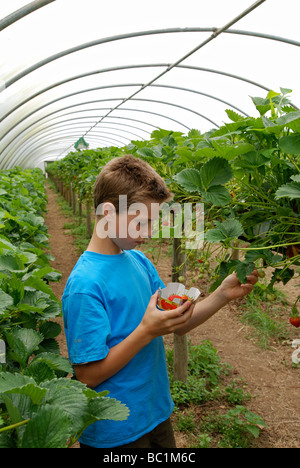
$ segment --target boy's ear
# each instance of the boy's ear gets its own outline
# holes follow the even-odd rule
[[[116,209],[114,205],[110,202],[106,202],[102,204],[102,215],[105,216],[108,221],[114,218],[116,214]]]

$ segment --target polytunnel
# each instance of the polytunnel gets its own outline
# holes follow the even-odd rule
[[[297,110],[300,106],[299,63],[299,29],[298,22],[300,7],[298,0],[238,0],[187,0],[183,3],[176,0],[153,0],[147,4],[137,0],[100,2],[96,0],[17,0],[1,3],[0,35],[1,53],[0,100],[1,125],[0,132],[0,168],[25,167],[44,167],[44,161],[61,159],[74,149],[74,145],[82,138],[92,148],[111,146],[124,147],[133,140],[148,140],[153,130],[163,128],[185,133],[194,128],[204,132],[222,125],[227,117],[225,110],[231,109],[245,116],[253,114],[255,110],[250,96],[266,97],[269,90],[279,91],[283,88],[292,90],[292,104]]]

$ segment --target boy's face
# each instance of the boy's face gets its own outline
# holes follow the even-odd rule
[[[153,225],[154,221],[159,217],[160,204],[150,200],[144,203],[135,203],[130,206],[127,212],[120,213],[116,215],[117,219],[117,228],[116,237],[112,240],[122,249],[127,250],[132,249],[146,242],[146,239],[151,237]]]
[[[111,241],[115,243],[121,250],[130,250],[144,243],[147,238],[151,237],[152,229],[154,221],[159,217],[160,204],[151,200],[149,200],[144,203],[134,203],[127,209],[116,213],[114,207],[111,203],[104,204],[103,209],[104,218],[97,223],[97,231],[98,237],[109,237]]]

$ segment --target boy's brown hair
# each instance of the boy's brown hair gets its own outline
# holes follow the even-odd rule
[[[125,155],[123,156],[114,158],[105,165],[97,177],[94,189],[94,202],[95,210],[102,203],[107,202],[111,202],[115,207],[117,214],[119,211],[119,195],[127,195],[127,208],[133,203],[141,203],[150,200],[161,203],[171,200],[172,194],[167,187],[165,182],[147,162],[131,155]]]

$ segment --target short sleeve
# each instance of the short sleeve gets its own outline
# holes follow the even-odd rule
[[[99,299],[91,295],[79,293],[75,293],[63,298],[62,308],[63,307],[64,324],[68,348],[69,358],[72,364],[80,364],[100,360],[105,358],[109,351],[107,344],[111,331],[110,323],[105,308]]]
[[[161,286],[162,290],[165,286],[164,283],[160,277],[156,269],[153,264],[149,261],[150,264],[149,269],[152,280],[153,286],[153,295]]]

